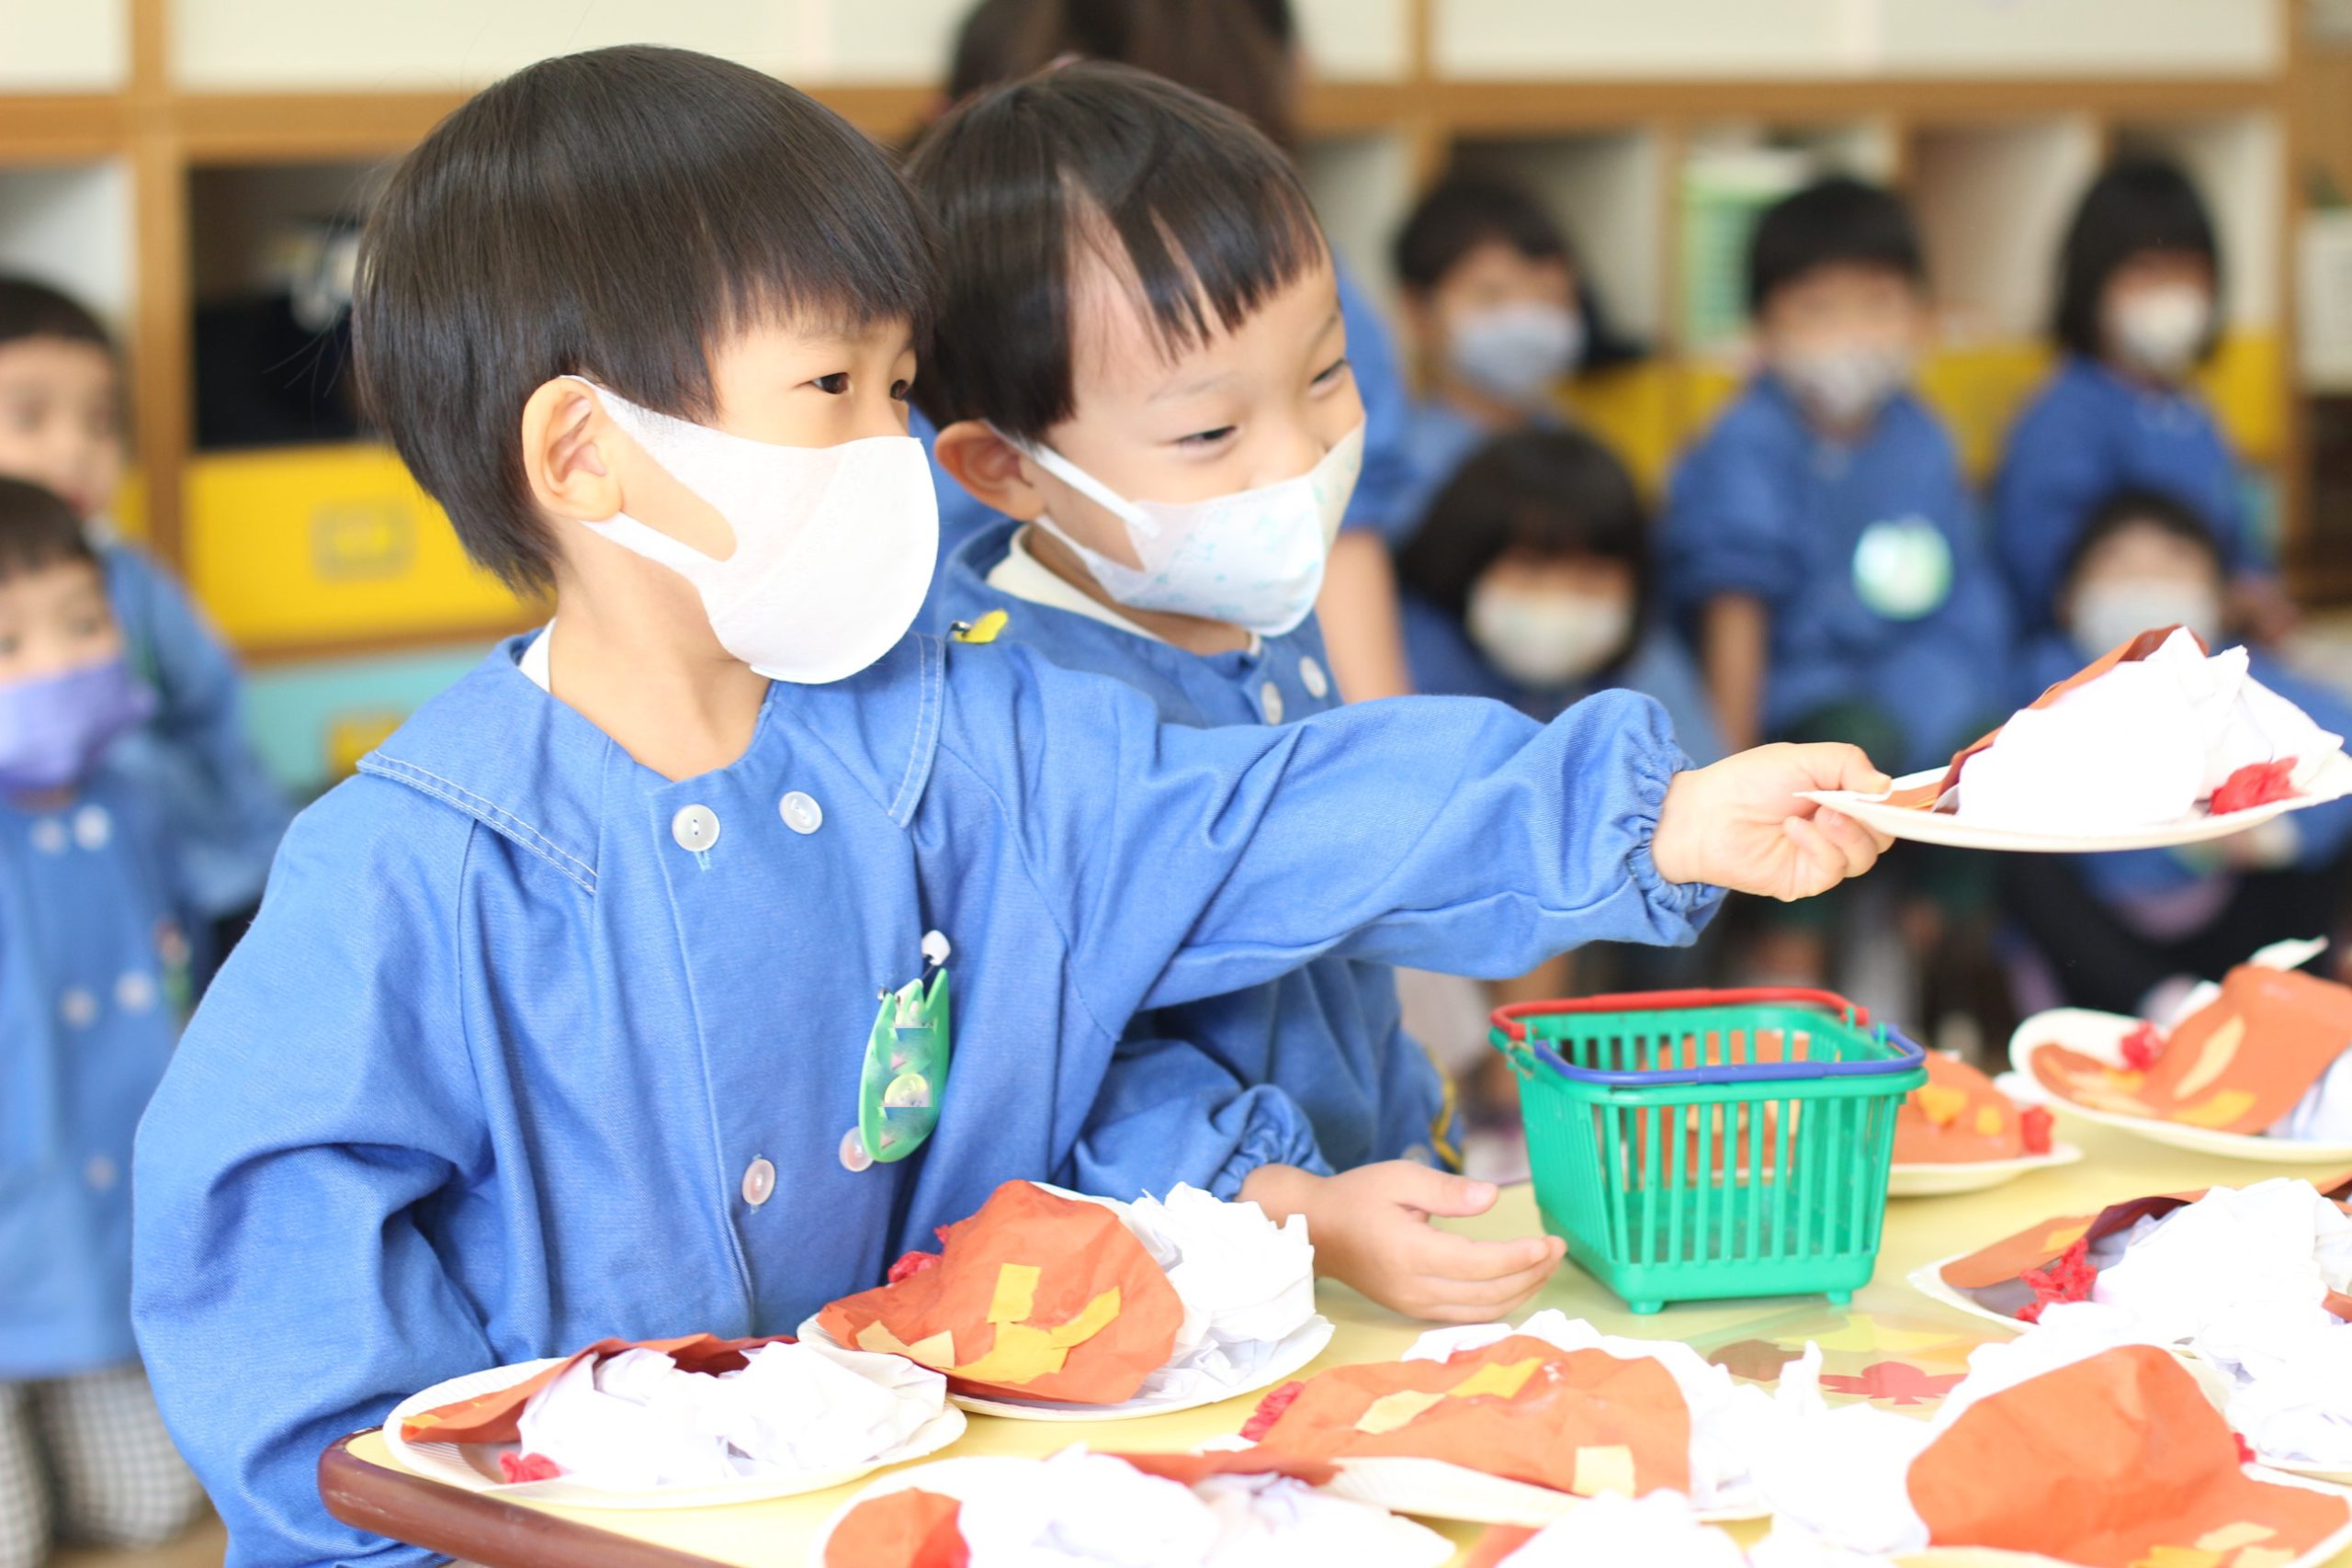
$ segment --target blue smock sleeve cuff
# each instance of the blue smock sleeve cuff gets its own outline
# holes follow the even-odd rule
[[[1655,749],[1646,750],[1636,759],[1633,784],[1637,824],[1634,845],[1627,860],[1630,873],[1644,899],[1657,908],[1688,922],[1694,933],[1704,927],[1725,898],[1725,889],[1711,884],[1678,884],[1665,879],[1654,862],[1652,847],[1666,794],[1675,775],[1694,766],[1679,746],[1669,739]]]
[[[1288,1096],[1276,1089],[1262,1087],[1250,1091],[1239,1104],[1247,1115],[1238,1141],[1224,1164],[1209,1180],[1208,1189],[1218,1200],[1236,1201],[1248,1176],[1263,1166],[1293,1166],[1318,1176],[1329,1176],[1334,1172],[1320,1152],[1305,1113]]]

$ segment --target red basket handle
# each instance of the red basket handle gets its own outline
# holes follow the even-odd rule
[[[1533,1000],[1500,1006],[1490,1013],[1490,1026],[1513,1042],[1524,1042],[1527,1029],[1521,1020],[1534,1015],[1675,1010],[1766,1002],[1793,1002],[1821,1007],[1836,1014],[1849,1015],[1858,1028],[1871,1025],[1868,1009],[1826,989],[1789,987],[1760,987],[1739,988],[1701,988],[1610,995],[1553,1000]]]

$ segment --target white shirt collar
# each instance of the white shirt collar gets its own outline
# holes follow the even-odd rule
[[[1150,641],[1162,644],[1167,639],[1120,615],[1114,608],[1087,594],[1038,561],[1026,547],[1030,528],[1024,526],[1014,534],[1004,558],[988,573],[985,581],[992,589],[1023,601],[1079,615]],[[1247,651],[1253,657],[1261,650],[1263,640],[1252,631]]]
[[[518,671],[544,692],[551,693],[551,634],[555,621],[551,619],[526,646],[517,662]]]

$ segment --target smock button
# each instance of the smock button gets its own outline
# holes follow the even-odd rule
[[[37,851],[49,854],[61,854],[67,849],[69,835],[64,822],[55,818],[44,818],[35,821],[30,829],[30,841]]]
[[[107,812],[98,805],[87,805],[74,815],[73,830],[75,840],[85,851],[96,852],[105,847],[111,835],[111,819]]]
[[[1298,670],[1301,682],[1310,695],[1318,700],[1328,697],[1330,692],[1330,683],[1328,674],[1318,661],[1311,656],[1305,656],[1300,660]]]
[[[779,812],[785,823],[795,832],[803,835],[812,834],[821,827],[824,815],[820,805],[808,794],[797,790],[786,794],[779,802]]]
[[[68,1026],[76,1029],[86,1028],[96,1021],[98,1011],[98,1000],[89,990],[74,987],[63,991],[59,1001],[60,1016]]]
[[[772,1163],[763,1156],[754,1158],[748,1167],[742,1179],[741,1191],[744,1201],[752,1207],[763,1206],[774,1193],[776,1173]]]
[[[157,988],[153,978],[143,971],[128,971],[119,977],[114,989],[116,1002],[126,1012],[136,1014],[147,1010],[156,1001]]]
[[[110,1190],[116,1183],[119,1173],[115,1163],[105,1155],[95,1155],[86,1162],[84,1174],[87,1183],[92,1190],[101,1192]]]
[[[864,1172],[875,1163],[865,1144],[861,1130],[853,1126],[842,1135],[838,1151],[840,1162],[844,1168],[854,1173]]]
[[[703,805],[690,805],[679,810],[673,818],[671,829],[673,840],[682,848],[694,852],[701,852],[714,846],[720,835],[720,824],[716,815]]]
[[[1267,723],[1278,725],[1283,721],[1284,703],[1280,690],[1272,681],[1262,683],[1260,694],[1264,718]]]

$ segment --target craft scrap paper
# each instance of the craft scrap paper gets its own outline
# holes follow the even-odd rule
[[[1928,1052],[1925,1060],[1929,1081],[1905,1097],[1897,1112],[1892,1163],[1902,1167],[2010,1160],[2052,1152],[2052,1117],[2044,1107],[2018,1107],[1996,1089],[1990,1077],[1969,1065],[1939,1052]]]
[[[1147,1197],[1128,1205],[1097,1200],[1114,1210],[1161,1269],[1183,1308],[1183,1321],[1164,1361],[1146,1377],[1136,1393],[1149,1399],[1188,1399],[1262,1385],[1276,1357],[1309,1325],[1318,1323],[1314,1292],[1314,1256],[1304,1216],[1294,1215],[1278,1226],[1253,1202],[1227,1202],[1195,1188],[1179,1185],[1163,1201]]]
[[[532,1398],[582,1361],[639,1349],[661,1353],[681,1371],[713,1375],[739,1371],[746,1364],[748,1353],[766,1345],[792,1343],[789,1335],[732,1340],[702,1334],[675,1338],[640,1341],[607,1338],[580,1350],[562,1362],[509,1387],[415,1415],[402,1423],[401,1437],[412,1443],[495,1443],[517,1440],[520,1415]]]
[[[820,1325],[841,1345],[899,1355],[945,1373],[956,1391],[1109,1405],[1129,1399],[1169,1359],[1187,1321],[1185,1307],[1163,1269],[1114,1209],[1013,1180],[1000,1187],[974,1216],[943,1229],[943,1248],[936,1259],[890,1284],[836,1301],[820,1313]]]

